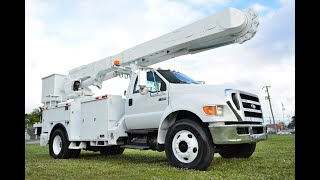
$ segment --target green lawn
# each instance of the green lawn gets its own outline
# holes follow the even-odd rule
[[[145,151],[126,149],[122,155],[117,155],[104,157],[97,152],[81,151],[79,159],[54,159],[50,157],[48,150],[48,146],[44,147],[40,147],[40,145],[26,145],[25,158],[25,175],[26,179],[109,179],[200,179],[295,179],[295,135],[271,135],[267,141],[257,143],[257,147],[255,153],[248,159],[222,159],[219,154],[215,154],[213,162],[207,171],[184,170],[174,168],[169,165],[164,152],[159,152],[148,150]]]

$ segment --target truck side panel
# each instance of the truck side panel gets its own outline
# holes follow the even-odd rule
[[[103,100],[84,102],[81,104],[82,112],[81,110],[82,115],[81,124],[81,139],[84,140],[101,139],[105,139],[106,137],[108,126],[108,106],[107,99],[103,99]]]
[[[108,140],[108,129],[113,128],[120,119],[124,113],[124,100],[119,96],[108,95],[107,99],[101,99],[81,102],[81,135],[80,139],[82,140]]]
[[[42,122],[42,133],[50,132],[53,127],[53,126],[55,123],[53,122],[62,122],[62,124],[65,124],[65,122],[69,122],[70,118],[71,111],[70,108],[67,108],[67,111],[64,105],[63,107],[59,107],[50,109],[47,109],[43,111]],[[66,128],[67,130],[67,127]]]

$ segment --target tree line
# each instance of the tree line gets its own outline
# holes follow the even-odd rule
[[[41,107],[40,107],[33,109],[33,111],[31,113],[27,114],[25,114],[25,126],[29,125],[33,125],[36,122],[40,122],[41,120],[42,112],[43,108]]]
[[[292,119],[290,123],[288,124],[288,128],[293,129],[295,126],[295,116],[291,116],[293,117],[290,119]]]

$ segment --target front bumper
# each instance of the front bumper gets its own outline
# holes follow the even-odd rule
[[[222,125],[217,125],[213,123],[208,126],[214,143],[217,144],[238,144],[256,142],[268,139],[268,134],[267,136],[266,127],[263,125],[249,124],[244,124]]]

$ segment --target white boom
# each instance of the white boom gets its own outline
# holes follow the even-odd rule
[[[71,70],[67,76],[64,88],[66,95],[70,98],[74,98],[78,96],[87,96],[94,95],[88,87],[88,86],[93,85],[97,86],[99,89],[102,88],[102,82],[114,77],[114,72],[120,71],[125,74],[131,74],[131,68],[126,69],[126,67],[148,66],[176,57],[188,54],[192,54],[235,43],[242,43],[252,38],[255,34],[259,25],[258,14],[251,8],[243,11],[233,8],[228,8],[228,9],[178,29],[174,31],[126,50],[120,53]],[[117,67],[113,65],[114,60],[119,60],[121,67]],[[78,83],[80,89],[74,90],[74,83]]]

